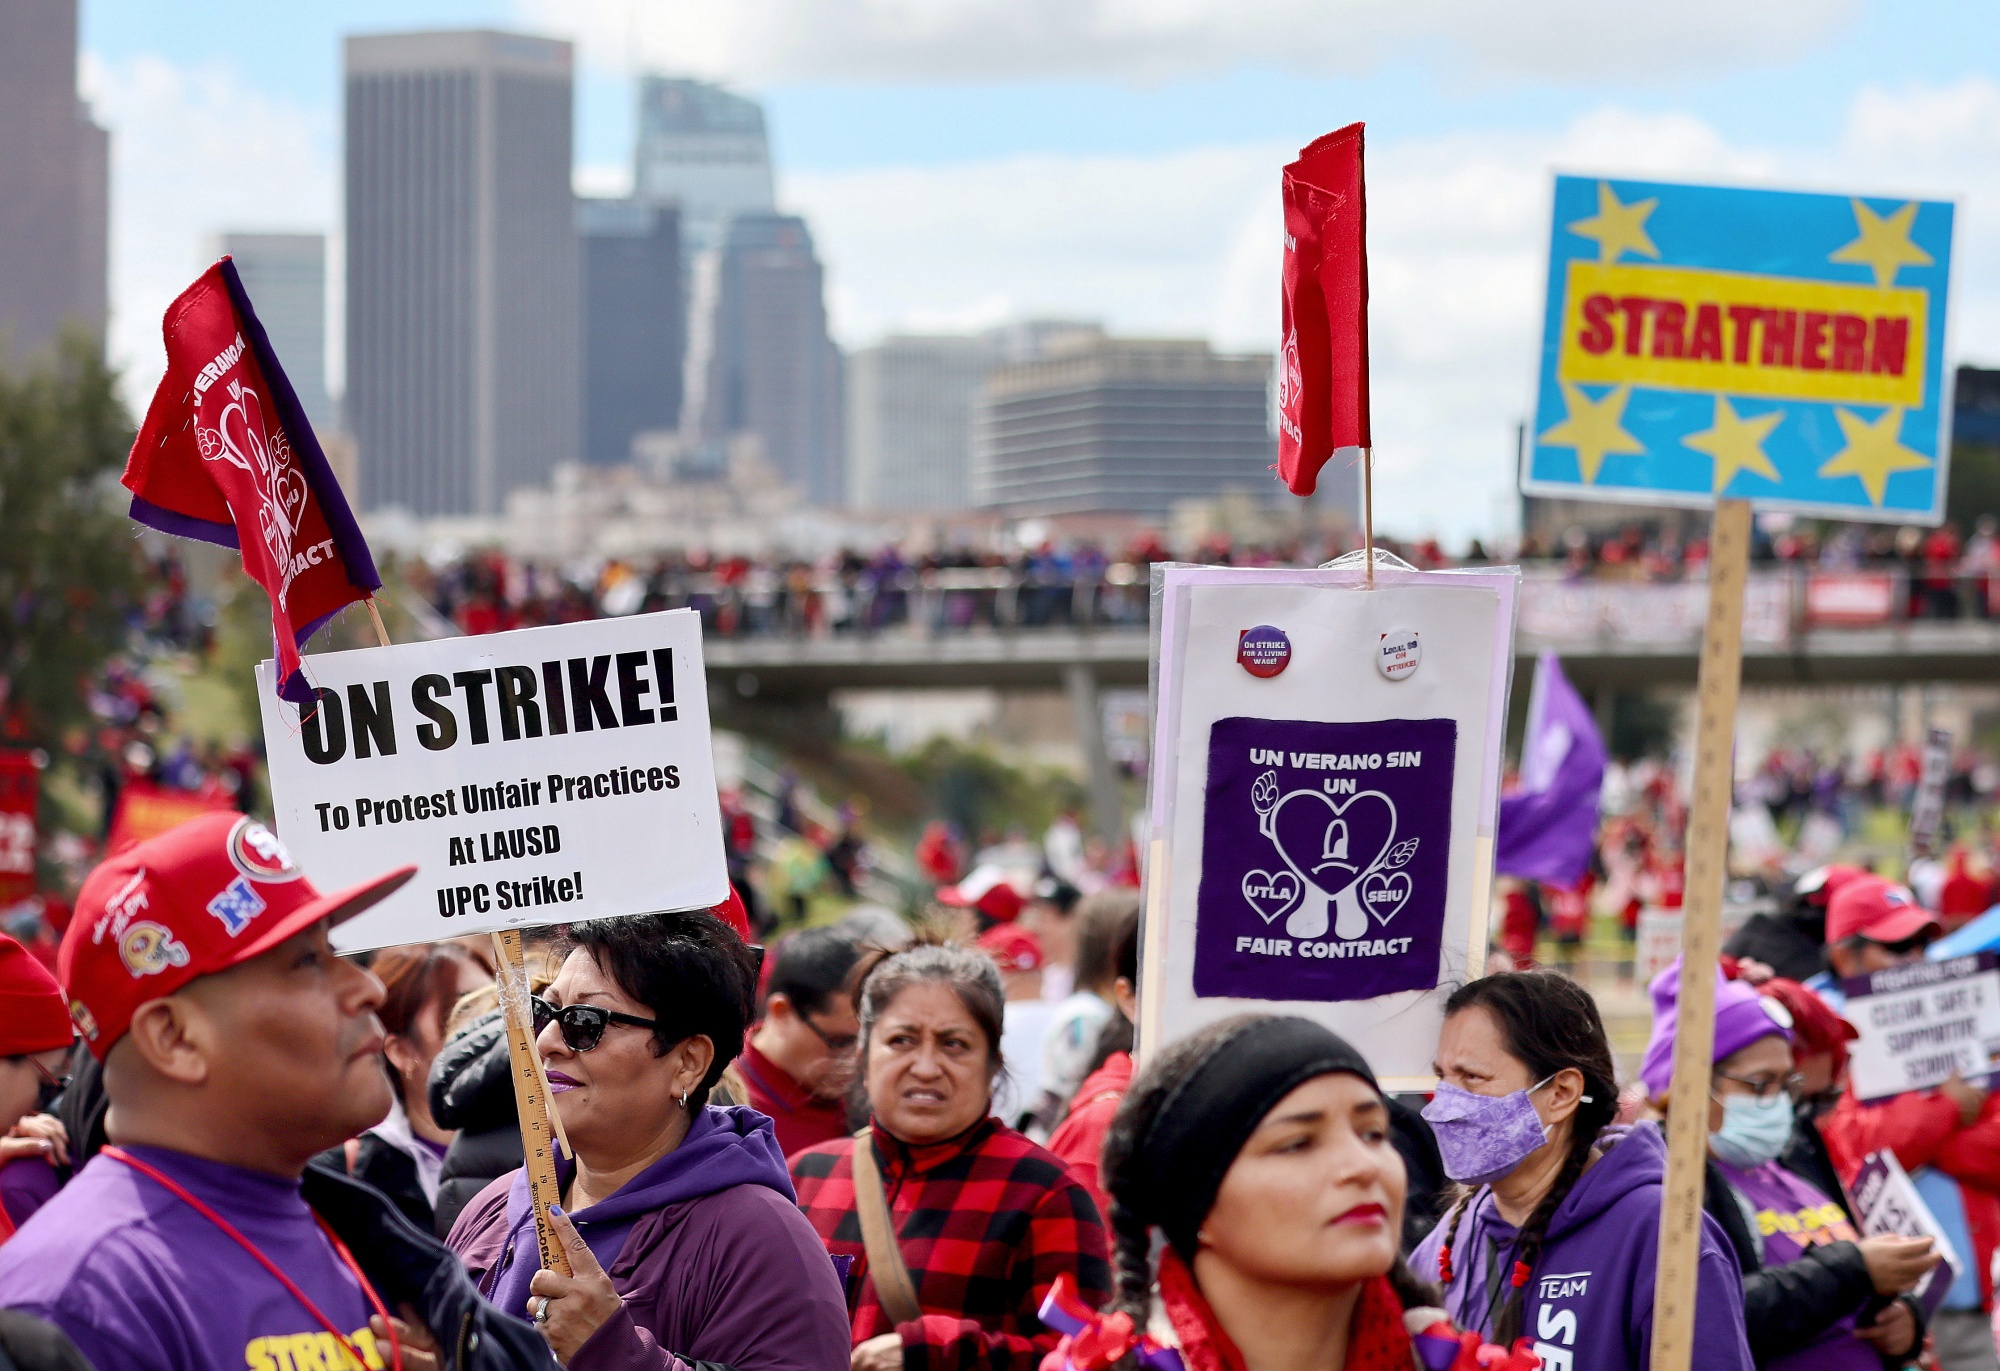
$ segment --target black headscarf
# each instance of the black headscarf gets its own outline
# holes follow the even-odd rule
[[[1184,1260],[1193,1260],[1198,1232],[1213,1205],[1223,1179],[1238,1153],[1268,1112],[1296,1087],[1319,1076],[1337,1073],[1353,1074],[1380,1091],[1369,1065],[1353,1047],[1330,1031],[1302,1017],[1254,1017],[1217,1041],[1162,1103],[1139,1145],[1127,1176],[1134,1184],[1121,1185],[1119,1199],[1136,1216],[1160,1228]]]

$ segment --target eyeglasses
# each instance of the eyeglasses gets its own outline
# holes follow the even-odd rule
[[[641,1018],[593,1005],[571,1004],[558,1009],[541,996],[533,996],[531,1002],[534,1032],[538,1037],[552,1021],[558,1024],[564,1044],[574,1052],[589,1052],[597,1047],[609,1025],[614,1023],[650,1029],[659,1028],[657,1020]]]
[[[853,1050],[858,1042],[858,1033],[830,1035],[815,1024],[809,1014],[800,1011],[798,1018],[825,1046],[833,1054],[843,1054]]]
[[[1743,1087],[1751,1095],[1761,1101],[1773,1099],[1782,1093],[1795,1094],[1804,1085],[1804,1075],[1795,1072],[1779,1078],[1745,1078],[1715,1071],[1715,1079],[1728,1081]]]

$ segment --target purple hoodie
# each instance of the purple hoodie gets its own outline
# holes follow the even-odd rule
[[[1628,1129],[1608,1129],[1599,1141],[1604,1153],[1580,1178],[1551,1219],[1525,1294],[1522,1328],[1547,1371],[1644,1371],[1649,1366],[1657,1244],[1666,1145],[1656,1124],[1643,1123]],[[1725,1233],[1704,1213],[1698,1268],[1692,1365],[1707,1371],[1754,1371],[1743,1322],[1743,1295],[1738,1264]],[[1492,1334],[1489,1307],[1496,1310],[1505,1302],[1495,1282],[1507,1266],[1517,1231],[1497,1214],[1490,1190],[1482,1189],[1458,1224],[1452,1247],[1453,1278],[1445,1290],[1446,1309],[1462,1327]],[[1438,1256],[1449,1222],[1448,1216],[1419,1246],[1409,1262],[1414,1273],[1427,1281],[1438,1277]]]
[[[770,1121],[750,1108],[709,1106],[698,1115],[681,1145],[635,1177],[608,1199],[570,1215],[625,1303],[622,1310],[597,1330],[569,1363],[571,1371],[605,1368],[660,1368],[682,1371],[695,1361],[722,1363],[736,1371],[846,1371],[851,1357],[844,1292],[826,1250],[799,1209]],[[525,1171],[515,1171],[489,1185],[463,1212],[447,1240],[498,1306],[525,1319],[529,1282],[538,1266]],[[557,1168],[565,1185],[573,1168],[565,1161]]]

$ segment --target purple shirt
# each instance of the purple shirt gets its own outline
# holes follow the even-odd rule
[[[1760,1242],[1760,1258],[1766,1267],[1783,1266],[1800,1259],[1809,1247],[1840,1241],[1859,1241],[1843,1209],[1807,1182],[1773,1162],[1745,1171],[1717,1160],[1713,1164],[1748,1207],[1751,1230]],[[1852,1314],[1838,1321],[1801,1349],[1768,1362],[1763,1371],[1880,1371],[1881,1360],[1872,1348],[1853,1337],[1854,1321]]]
[[[51,1163],[40,1157],[22,1157],[0,1166],[0,1205],[17,1228],[53,1197],[61,1187],[60,1175]]]
[[[212,1222],[154,1180],[115,1159],[99,1154],[0,1249],[0,1306],[22,1310],[56,1324],[75,1342],[96,1371],[288,1371],[295,1366],[342,1366],[346,1358],[325,1328],[268,1270]],[[354,1343],[372,1370],[387,1363],[367,1327],[371,1307],[357,1279],[339,1258],[292,1180],[156,1148],[133,1146],[127,1150],[171,1177],[233,1224],[291,1278]]]

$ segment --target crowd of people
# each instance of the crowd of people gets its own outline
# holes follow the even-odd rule
[[[331,932],[410,880],[410,867],[323,895],[255,819],[218,811],[116,853],[86,880],[54,968],[0,937],[0,1351],[23,1367],[283,1369],[546,1366],[801,1371],[1103,1371],[1132,1359],[1153,1371],[1611,1370],[1648,1367],[1680,966],[1653,981],[1654,1028],[1636,1079],[1621,1083],[1609,1033],[1590,991],[1554,970],[1501,971],[1459,984],[1446,999],[1428,1096],[1386,1095],[1359,1045],[1299,1017],[1239,1014],[1178,1037],[1134,1069],[1140,945],[1138,892],[1111,884],[1084,896],[1047,868],[1016,877],[990,866],[943,887],[921,926],[862,914],[788,931],[765,947],[744,903],[530,930],[521,986],[557,1129],[557,1204],[540,1213],[527,1178],[507,1032],[508,970],[483,937],[339,956]],[[1867,1104],[1849,1092],[1843,979],[1919,959],[1943,922],[1903,885],[1838,866],[1798,882],[1789,905],[1740,929],[1716,975],[1706,1191],[1693,1288],[1695,1367],[1849,1371],[1915,1365],[1995,1371],[1991,1258],[2000,1242],[2000,1100],[1965,1079]],[[1894,1153],[1948,1239],[1865,1231],[1849,1191],[1867,1157]],[[252,869],[255,901],[218,901]]]

